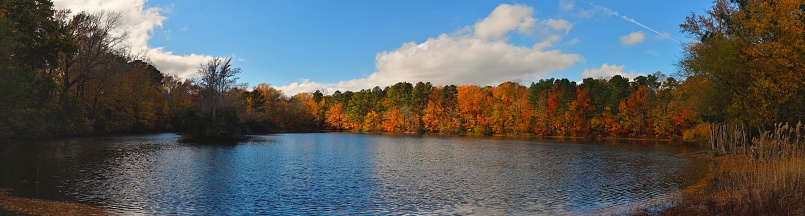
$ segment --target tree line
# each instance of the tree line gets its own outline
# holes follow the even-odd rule
[[[462,85],[435,86],[426,82],[411,83],[403,82],[381,89],[377,87],[356,92],[343,92],[337,91],[330,95],[324,96],[318,91],[312,95],[307,108],[318,124],[330,129],[373,132],[467,134],[528,136],[535,135],[545,136],[604,137],[644,137],[657,138],[680,137],[700,122],[694,108],[696,102],[687,100],[692,86],[657,72],[647,76],[639,76],[632,80],[618,75],[608,79],[587,78],[578,84],[567,79],[543,79],[525,86],[515,82],[507,82],[494,86]]]
[[[135,54],[125,46],[126,32],[119,27],[121,14],[112,12],[88,13],[53,9],[53,3],[48,0],[0,0],[0,140],[131,132],[174,131],[205,135],[226,135],[284,130],[295,130],[301,126],[280,122],[275,117],[235,115],[241,110],[233,108],[256,96],[250,96],[244,84],[235,83],[240,69],[230,66],[230,59],[214,59],[199,67],[199,78],[185,80],[161,72],[148,62],[147,58]],[[274,113],[293,112],[294,108],[277,103],[282,94],[274,90],[265,94],[267,101],[259,109]],[[248,127],[232,126],[242,118]],[[289,113],[288,118],[296,117]]]
[[[49,0],[1,0],[0,6],[0,139],[28,138],[129,132],[174,131],[197,137],[237,137],[257,133],[331,130],[369,132],[463,134],[527,136],[622,137],[707,139],[707,122],[734,122],[758,129],[780,122],[800,121],[804,115],[805,89],[802,55],[804,53],[802,7],[789,2],[717,0],[707,16],[691,15],[680,27],[696,41],[687,46],[680,62],[681,73],[671,77],[659,72],[631,79],[618,75],[608,78],[587,78],[577,83],[566,79],[544,79],[525,85],[515,82],[505,82],[496,86],[456,85],[435,86],[427,82],[406,83],[357,91],[337,91],[326,95],[320,91],[289,96],[265,83],[253,87],[237,82],[240,69],[231,65],[231,59],[213,59],[199,66],[197,78],[185,80],[160,72],[142,56],[133,55],[121,44],[126,37],[117,26],[120,14],[56,11]]]

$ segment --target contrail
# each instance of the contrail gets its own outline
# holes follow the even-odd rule
[[[662,33],[640,23],[633,19],[631,19],[626,16],[621,16],[621,18],[629,22],[633,23],[637,25],[653,32],[660,36],[676,42],[678,43],[682,43],[681,42],[673,38],[667,33]]]
[[[671,37],[670,34],[666,33],[662,33],[634,20],[635,19],[631,19],[624,15],[623,15],[619,17],[627,21],[637,25],[654,33],[665,39],[668,39],[674,41],[678,43],[682,43],[681,42]],[[591,2],[587,3],[595,8],[600,9],[598,10],[603,10],[605,15],[608,16],[618,16],[621,14],[618,12],[610,9],[606,7],[595,4]]]

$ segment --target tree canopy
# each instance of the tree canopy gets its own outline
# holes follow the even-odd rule
[[[56,11],[49,0],[0,0],[0,139],[149,131],[174,131],[201,136],[222,136],[289,131],[341,130],[368,132],[428,133],[534,136],[596,136],[678,138],[704,138],[707,131],[700,126],[707,122],[735,122],[759,129],[780,122],[798,122],[805,116],[805,11],[801,0],[716,0],[712,8],[704,14],[691,14],[679,27],[694,41],[685,45],[680,64],[680,73],[670,77],[660,72],[629,78],[620,75],[604,78],[586,78],[578,83],[565,78],[547,78],[528,83],[505,82],[495,86],[461,85],[434,85],[428,82],[400,82],[390,86],[354,91],[336,91],[329,95],[319,91],[290,96],[264,82],[253,87],[237,82],[240,69],[231,65],[231,59],[216,58],[199,66],[196,79],[183,79],[163,73],[141,56],[132,55],[120,45],[127,34],[118,27],[119,15],[113,12],[96,13]]]

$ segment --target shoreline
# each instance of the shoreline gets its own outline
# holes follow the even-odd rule
[[[356,134],[379,135],[404,136],[449,136],[458,137],[481,138],[487,137],[494,138],[510,138],[525,139],[548,140],[571,141],[596,141],[600,142],[609,141],[646,141],[669,142],[677,142],[689,144],[704,144],[707,140],[684,140],[676,138],[657,138],[635,137],[592,136],[546,136],[530,134],[494,134],[490,135],[478,134],[460,134],[438,133],[419,133],[373,132],[359,132],[339,130],[329,130],[324,129],[320,130],[281,131],[274,132],[249,134],[245,136],[256,136],[265,135],[286,134],[309,133],[341,133]],[[126,132],[95,134],[73,135],[65,135],[48,137],[4,138],[0,137],[0,144],[22,142],[45,140],[60,139],[93,137],[110,137],[119,136],[142,135],[170,133],[180,135],[183,133],[173,131],[151,131],[147,132]]]
[[[102,208],[79,203],[58,201],[39,199],[19,197],[10,194],[9,189],[0,188],[0,215],[81,215],[107,215],[110,213]]]
[[[670,138],[655,138],[633,137],[592,136],[545,136],[529,134],[523,135],[517,135],[495,134],[491,135],[477,134],[461,134],[439,133],[406,133],[384,132],[358,132],[350,131],[324,130],[323,131],[313,132],[289,132],[269,133],[272,134],[283,134],[306,133],[339,133],[354,134],[377,135],[400,136],[435,136],[456,137],[479,138],[510,138],[515,139],[538,140],[565,141],[594,141],[599,142],[618,141],[641,142],[658,142],[681,143],[688,145],[702,145],[706,144],[707,140],[686,140]],[[267,135],[265,134],[251,134],[254,135]]]
[[[639,200],[625,204],[606,207],[604,208],[581,212],[581,215],[662,215],[672,209],[684,204],[687,195],[703,189],[714,177],[714,168],[715,164],[709,163],[709,169],[704,176],[692,183],[676,191],[666,194],[644,200]],[[696,151],[698,152],[683,153],[675,155],[675,157],[685,158],[692,160],[712,161],[708,151]]]
[[[805,188],[799,184],[805,181],[805,177],[803,165],[805,161],[800,158],[784,159],[758,160],[746,155],[738,155],[732,154],[715,156],[710,152],[698,152],[680,155],[684,157],[709,161],[711,171],[698,182],[682,190],[680,201],[672,207],[658,212],[644,211],[639,212],[638,215],[801,215],[805,214]]]

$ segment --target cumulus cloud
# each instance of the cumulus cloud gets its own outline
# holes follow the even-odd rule
[[[285,86],[276,87],[284,92],[287,95],[292,96],[298,93],[305,92],[315,92],[316,90],[320,90],[324,93],[327,94],[340,90],[332,85],[328,85],[321,83],[316,82],[312,82],[308,79],[302,79],[298,81]]]
[[[573,9],[575,5],[575,2],[572,0],[560,0],[559,2],[560,8],[564,11],[569,11]]]
[[[567,35],[572,28],[573,27],[571,23],[566,20],[560,19],[547,19],[549,20],[544,20],[540,23],[547,27],[548,27],[552,30],[560,31],[564,31],[562,32]]]
[[[392,51],[384,51],[377,54],[375,60],[376,72],[362,78],[327,84],[315,82],[305,79],[278,88],[291,95],[301,92],[310,92],[322,89],[329,92],[337,90],[355,90],[372,88],[377,85],[383,87],[399,82],[430,82],[435,85],[464,84],[493,85],[512,80],[535,80],[550,72],[563,70],[584,59],[580,55],[554,50],[545,50],[560,40],[573,27],[569,22],[557,19],[539,20],[533,17],[533,9],[523,5],[500,4],[490,15],[473,26],[465,28],[454,34],[442,34],[437,37],[428,39],[423,43],[409,42]],[[513,45],[507,41],[505,34],[515,31],[522,33],[538,31],[547,34],[545,38],[530,47]]]
[[[507,33],[515,29],[521,32],[525,33],[529,32],[536,21],[536,19],[532,17],[533,12],[533,8],[522,5],[514,5],[502,4],[493,10],[489,16],[474,25],[474,31],[475,37],[482,39],[502,39],[505,35]]]
[[[162,28],[162,24],[167,18],[161,14],[167,10],[155,7],[146,8],[145,5],[146,0],[119,0],[115,1],[99,0],[54,0],[54,7],[58,9],[68,9],[75,13],[83,11],[91,13],[95,13],[103,11],[109,12],[120,13],[120,29],[126,32],[127,36],[121,45],[130,50],[130,52],[137,54],[143,54],[161,71],[165,73],[178,76],[182,78],[188,78],[193,76],[200,64],[212,58],[211,56],[197,54],[181,55],[176,55],[169,51],[166,51],[161,47],[154,48],[148,47],[147,42],[151,37],[154,29],[158,27]]]
[[[169,51],[164,51],[162,47],[157,48],[150,48],[145,51],[145,54],[153,65],[162,72],[180,77],[181,78],[189,78],[195,76],[195,75],[200,64],[205,63],[213,58],[210,56],[194,54],[184,55],[176,55]]]
[[[637,31],[639,32],[633,32],[627,35],[623,36],[620,37],[621,43],[625,44],[623,45],[631,46],[637,44],[641,42],[645,39],[645,36],[643,32]]]
[[[638,76],[645,75],[643,72],[637,73],[633,71],[627,72],[623,72],[624,65],[610,65],[605,63],[599,68],[587,69],[583,71],[582,76],[584,78],[590,78],[588,77],[597,78],[609,78],[618,75],[632,79]]]

